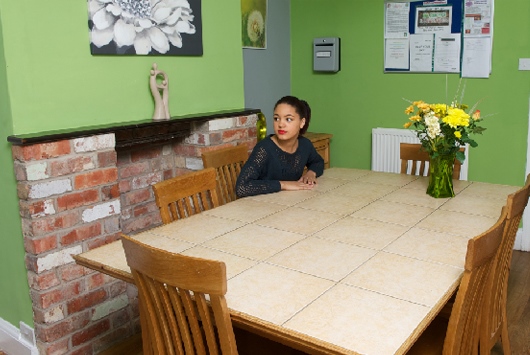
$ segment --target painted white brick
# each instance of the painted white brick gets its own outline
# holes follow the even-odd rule
[[[44,323],[53,323],[61,320],[65,318],[64,312],[60,305],[49,310],[44,313]]]
[[[72,262],[75,260],[70,256],[73,254],[80,254],[82,251],[82,247],[83,246],[79,245],[74,247],[63,249],[54,253],[49,254],[44,257],[37,259],[37,272],[40,273],[44,271],[50,270],[56,267],[64,265]]]
[[[240,127],[252,127],[256,125],[258,117],[257,114],[251,114],[253,115],[238,117],[237,120],[237,126]],[[243,118],[247,118],[246,122],[244,123],[242,123],[242,119],[245,119]]]
[[[82,215],[82,219],[85,223],[94,221],[95,220],[104,218],[108,217],[112,215],[120,214],[121,205],[119,200],[112,201],[96,205],[83,211]]]
[[[95,307],[91,320],[93,321],[98,320],[114,312],[127,306],[129,302],[128,303],[128,298],[126,294],[123,294],[119,296],[106,302],[100,304]]]
[[[165,156],[170,155],[174,152],[173,151],[172,145],[168,144],[166,145],[164,145],[162,149],[162,155]]]
[[[41,163],[27,165],[26,168],[26,173],[27,179],[28,181],[32,181],[43,180],[49,178],[49,176],[46,171],[47,167],[47,163],[43,162],[39,162]]]
[[[53,200],[45,200],[44,202],[43,200],[44,206],[44,210],[41,212],[33,214],[30,216],[33,218],[43,217],[48,215],[52,215],[56,213],[55,206],[54,208]]]
[[[43,198],[46,197],[71,191],[73,191],[71,181],[68,179],[60,179],[62,180],[57,180],[35,184],[30,186],[29,197],[33,199]]]
[[[200,170],[204,168],[203,163],[201,158],[186,158],[186,168],[193,170]]]
[[[79,153],[100,150],[114,149],[115,145],[115,136],[113,133],[101,135],[88,137],[73,139],[74,151],[77,153]]]
[[[188,144],[197,144],[209,146],[210,144],[210,136],[207,134],[201,134],[193,133],[195,134],[191,134],[189,137],[185,138],[185,143]],[[200,138],[204,139],[204,142],[199,142]]]
[[[234,118],[230,117],[232,118],[217,119],[209,121],[208,124],[209,131],[213,131],[226,129],[235,127],[234,126]]]

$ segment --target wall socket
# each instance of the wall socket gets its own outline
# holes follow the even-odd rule
[[[530,70],[530,58],[520,58],[519,61],[519,65],[518,69],[521,71],[526,71]]]
[[[20,333],[21,339],[25,341],[28,344],[35,346],[36,343],[35,338],[34,329],[29,326],[23,322],[20,322]]]

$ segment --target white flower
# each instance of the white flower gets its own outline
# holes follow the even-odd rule
[[[424,117],[426,126],[427,126],[427,134],[429,138],[433,139],[438,136],[441,132],[440,125],[438,117],[436,117],[432,111],[424,115]]]
[[[252,42],[256,42],[262,34],[264,30],[264,20],[261,12],[255,10],[250,13],[248,17],[247,28],[247,33],[249,38]]]
[[[171,45],[179,48],[183,47],[181,33],[192,34],[196,33],[195,26],[191,23],[194,19],[188,0],[88,0],[89,16],[93,23],[91,34],[91,42],[99,48],[114,41],[118,47],[129,46],[133,45],[137,54],[148,54],[153,49],[163,54],[169,51]]]

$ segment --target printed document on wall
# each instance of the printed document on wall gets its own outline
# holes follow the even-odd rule
[[[434,69],[436,71],[454,73],[460,72],[460,54],[461,38],[460,34],[446,34],[444,35],[435,35]]]
[[[493,37],[493,24],[494,0],[468,0],[465,2],[464,15],[464,24],[462,66],[462,77],[488,78],[492,69],[491,64]]]
[[[434,34],[421,34],[419,35],[411,34],[410,39],[410,72],[432,72],[433,68]]]

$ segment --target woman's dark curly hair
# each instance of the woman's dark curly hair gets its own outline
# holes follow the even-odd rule
[[[287,104],[293,107],[300,118],[305,118],[305,122],[304,126],[300,130],[300,134],[303,135],[308,129],[311,116],[311,110],[309,104],[305,100],[301,100],[296,97],[292,96],[284,96],[275,103],[274,110],[280,104]]]

